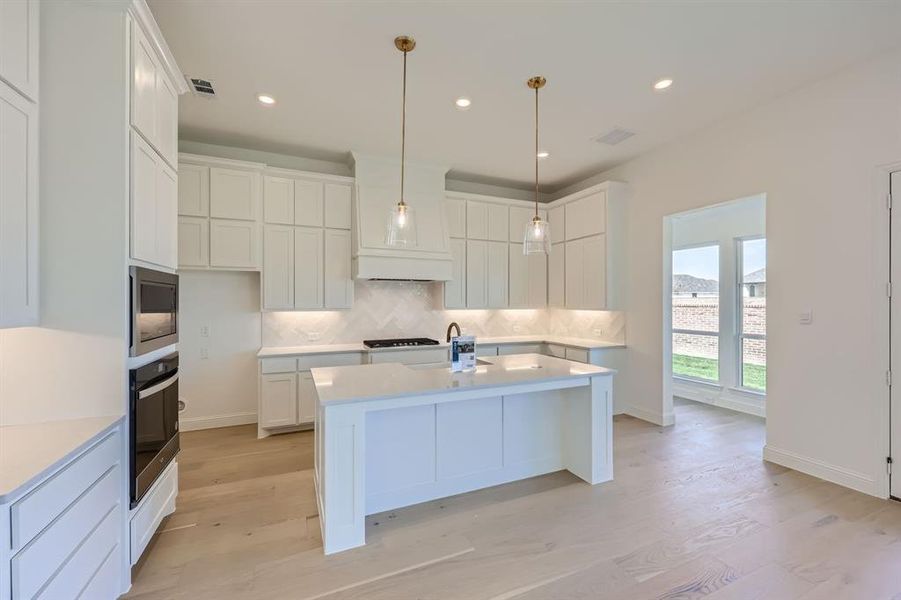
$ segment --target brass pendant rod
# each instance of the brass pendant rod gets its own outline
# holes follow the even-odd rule
[[[405,175],[404,171],[405,159],[405,130],[406,108],[406,92],[407,70],[407,52],[406,48],[403,52],[403,75],[402,108],[402,137],[401,160],[400,200],[400,204],[401,206],[405,205],[404,198],[404,183]]]
[[[539,160],[538,156],[539,150],[539,100],[538,95],[539,89],[536,85],[535,90],[535,217],[539,219],[539,210],[538,206],[539,202]]]

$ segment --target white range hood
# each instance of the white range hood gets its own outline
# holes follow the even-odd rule
[[[405,202],[415,211],[418,245],[411,248],[390,247],[386,243],[387,217],[391,208],[400,200],[400,160],[353,152],[355,175],[353,273],[355,279],[424,280],[445,281],[452,279],[452,263],[445,209],[445,177],[448,167],[405,162]]]

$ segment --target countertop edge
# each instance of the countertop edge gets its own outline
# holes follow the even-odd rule
[[[22,426],[32,426],[36,427],[42,424],[56,424],[68,421],[79,421],[89,419],[100,419],[107,418],[111,420],[82,440],[52,460],[49,464],[39,467],[37,471],[25,477],[22,481],[16,482],[5,489],[0,488],[0,504],[7,504],[12,502],[32,488],[50,474],[79,454],[120,425],[125,420],[125,414],[117,416],[99,417],[87,417],[83,419],[68,419],[43,423],[23,424]],[[4,426],[0,427],[1,434]],[[16,425],[4,427],[17,427]]]

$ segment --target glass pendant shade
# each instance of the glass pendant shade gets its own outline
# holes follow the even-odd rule
[[[415,212],[409,205],[401,202],[391,208],[388,213],[386,235],[386,245],[394,247],[412,247],[417,245],[417,238]]]
[[[550,233],[550,224],[546,220],[542,220],[539,216],[535,216],[529,224],[527,224],[523,242],[523,255],[540,254],[550,254],[551,250]]]

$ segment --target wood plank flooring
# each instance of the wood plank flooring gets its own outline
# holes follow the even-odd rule
[[[303,432],[255,440],[255,425],[184,433],[180,465],[181,486],[177,512],[165,521],[133,574],[133,587],[127,597],[137,599],[481,599],[748,599],[901,599],[901,503],[879,500],[760,460],[765,428],[761,419],[699,404],[677,403],[677,426],[664,429],[624,415],[615,419],[615,481],[592,488],[566,471],[368,517],[366,547],[327,557],[323,556],[312,479],[312,432]]]

